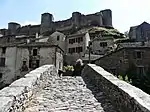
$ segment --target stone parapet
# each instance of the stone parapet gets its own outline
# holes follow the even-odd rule
[[[102,91],[103,91],[108,98],[111,99],[112,102],[120,112],[150,112],[150,95],[147,94],[141,90],[125,82],[120,80],[114,76],[110,73],[106,71],[102,68],[93,64],[89,64],[83,69],[82,73],[82,77],[88,86],[89,83],[93,85],[94,85],[95,88],[97,88],[97,92]]]
[[[56,67],[55,69],[54,65],[45,65],[32,71],[27,74],[26,74],[24,78],[21,78],[13,82],[10,86],[6,87],[1,90],[0,91],[0,112],[23,112],[24,110],[28,105],[34,94],[47,86],[48,82],[54,80],[57,76]]]

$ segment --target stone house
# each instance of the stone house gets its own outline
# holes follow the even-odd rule
[[[143,23],[137,26],[130,27],[129,33],[129,37],[131,40],[138,41],[149,41],[150,39],[150,24],[146,22],[143,22]]]
[[[87,51],[87,47],[90,40],[90,37],[88,32],[85,33],[75,34],[73,34],[68,36],[66,40],[66,47],[67,45],[66,55],[65,59],[66,63],[70,64],[74,64],[76,60],[80,58],[81,59],[83,58]]]
[[[66,49],[66,35],[60,32],[56,31],[54,32],[49,36],[41,36],[43,35],[36,37],[39,39],[36,39],[36,42],[48,42],[52,45],[57,45],[65,51]]]
[[[1,86],[3,86],[9,84],[14,80],[20,77],[24,76],[24,74],[25,74],[31,70],[32,70],[43,65],[49,64],[53,64],[55,65],[57,69],[62,69],[63,65],[63,52],[64,52],[59,46],[55,45],[50,45],[47,43],[31,43],[29,44],[11,45],[0,46],[0,80]]]
[[[150,44],[148,43],[142,44],[144,43],[138,42],[140,43],[129,43],[121,45],[121,47],[117,50],[102,57],[98,59],[91,62],[102,67],[108,71],[116,75],[121,74],[125,75],[132,63],[133,64],[134,64],[136,68],[135,74],[144,74],[149,70],[150,64],[150,56],[149,58],[150,52]]]
[[[100,55],[104,55],[105,54],[111,50],[113,50],[115,47],[115,42],[113,36],[98,36],[100,37],[95,37],[92,42],[91,48],[92,54]]]

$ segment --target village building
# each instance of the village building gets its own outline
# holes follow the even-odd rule
[[[49,43],[23,43],[25,44],[9,45],[1,45],[0,48],[0,79],[1,87],[5,85],[9,84],[16,79],[22,77],[28,72],[43,65],[50,64],[51,64],[55,65],[57,69],[62,69],[63,65],[63,54],[64,52],[59,46],[55,45],[49,45]]]
[[[146,22],[143,22],[143,23],[137,26],[130,27],[129,34],[129,35],[130,40],[137,41],[141,41],[139,42],[144,41],[149,41],[150,39],[150,24]]]
[[[134,42],[132,43],[123,43],[119,45],[117,50],[106,55],[100,58],[93,61],[92,63],[94,63],[102,67],[108,71],[116,75],[121,75],[121,74],[125,75],[130,67],[133,65],[135,66],[136,70],[135,69],[135,74],[144,74],[149,70],[150,64],[150,57],[149,59],[150,51],[150,44],[149,42],[145,43],[141,42]]]
[[[67,38],[66,45],[67,43],[66,47],[67,45],[67,50],[65,58],[66,63],[70,64],[74,64],[75,63],[77,59],[82,59],[82,57],[84,57],[87,51],[88,44],[90,40],[89,33],[87,32],[88,33],[84,33],[69,35]]]

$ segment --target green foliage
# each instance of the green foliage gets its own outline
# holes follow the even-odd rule
[[[94,33],[95,32],[100,31],[103,36],[114,36],[116,38],[123,38],[124,37],[122,33],[121,33],[116,29],[110,29],[102,27],[95,27],[91,29],[90,28],[90,33]]]
[[[68,66],[64,66],[63,69],[65,71],[74,71],[74,70],[73,66],[67,65]]]
[[[123,80],[133,85],[134,86],[135,86],[141,89],[145,92],[149,94],[150,94],[150,67],[148,70],[145,74],[136,74],[136,68],[134,64],[130,61],[130,65],[128,71],[125,73],[128,74],[124,77],[123,75],[119,75],[118,78],[121,80]]]
[[[121,75],[120,75],[117,77],[121,80],[126,81],[126,82],[131,84],[132,82],[133,81],[129,79],[127,75],[125,75],[125,77]]]

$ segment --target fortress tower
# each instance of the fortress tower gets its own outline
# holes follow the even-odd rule
[[[80,26],[81,18],[81,13],[79,12],[73,12],[72,15],[72,24],[75,26],[79,27]]]
[[[16,34],[16,30],[20,27],[21,27],[21,25],[17,23],[13,22],[9,22],[11,23],[8,23],[8,30],[9,30],[11,35],[15,35]]]
[[[104,10],[100,11],[100,12],[102,16],[103,26],[110,27],[112,27],[112,11],[109,9]]]
[[[43,13],[41,16],[41,26],[40,31],[41,35],[42,33],[47,31],[51,31],[53,26],[53,15],[49,13]]]

